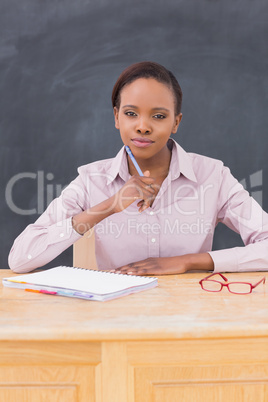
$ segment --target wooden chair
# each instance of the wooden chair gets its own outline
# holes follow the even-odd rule
[[[89,269],[93,269],[98,270],[95,254],[95,240],[94,229],[92,229],[85,233],[79,240],[74,243],[73,248],[73,266],[83,268]]]

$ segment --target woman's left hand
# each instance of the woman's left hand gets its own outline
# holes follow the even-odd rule
[[[109,271],[111,272],[124,274],[135,275],[159,275],[178,274],[187,272],[186,265],[186,260],[185,256],[180,256],[178,257],[169,257],[149,258],[123,266],[114,270]]]
[[[169,257],[150,258],[129,264],[113,270],[110,270],[110,272],[133,275],[160,275],[181,274],[187,272],[191,270],[198,271],[213,271],[214,267],[214,263],[209,253],[198,253],[196,254],[186,254],[181,256]]]

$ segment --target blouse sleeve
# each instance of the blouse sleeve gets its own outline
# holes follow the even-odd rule
[[[235,178],[231,174],[229,168],[223,167],[222,174],[222,179],[219,194],[217,221],[223,223],[230,228],[241,235],[245,247],[237,247],[221,250],[211,251],[210,254],[214,262],[214,272],[229,272],[252,271],[263,271],[268,270],[268,215]]]
[[[80,176],[79,176],[65,188],[60,196],[52,201],[44,213],[37,219],[35,223],[31,224],[16,238],[11,249],[8,260],[10,268],[17,273],[25,273],[46,264],[56,257],[81,237],[72,227],[72,217],[85,209],[88,197],[87,193]],[[88,203],[87,208],[90,207]]]

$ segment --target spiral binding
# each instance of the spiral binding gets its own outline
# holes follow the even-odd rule
[[[132,277],[140,278],[145,276],[137,275],[131,275],[119,273],[109,272],[110,271],[97,270],[84,268],[78,267],[64,266],[60,266],[64,268],[69,268],[78,270],[87,271],[96,272],[102,274],[107,274],[120,276],[127,277]],[[147,276],[146,274],[146,278],[154,279],[158,279],[155,277]]]

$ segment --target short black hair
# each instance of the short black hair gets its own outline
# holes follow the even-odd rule
[[[173,92],[175,100],[175,113],[176,115],[180,114],[181,110],[182,100],[182,91],[180,86],[176,78],[171,71],[168,70],[163,66],[157,63],[148,61],[143,62],[135,63],[126,68],[120,75],[115,84],[112,93],[112,103],[113,107],[117,107],[119,110],[120,104],[120,94],[122,89],[127,85],[140,78],[153,78],[159,82],[167,85]]]

